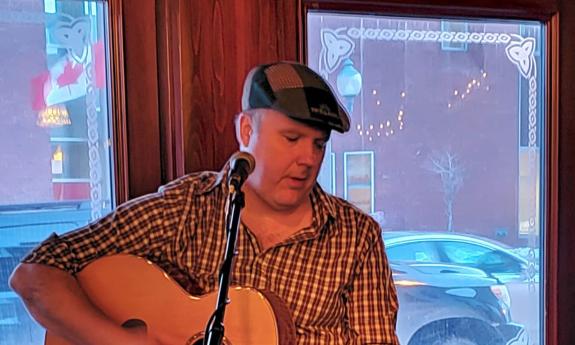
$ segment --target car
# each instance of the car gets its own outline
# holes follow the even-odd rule
[[[523,325],[513,323],[509,311],[510,302],[507,288],[481,270],[458,265],[425,263],[403,263],[390,261],[399,302],[397,332],[401,345],[530,345],[530,339]]]
[[[511,301],[511,314],[514,320],[525,325],[534,344],[539,344],[540,335],[539,326],[539,303],[540,299],[539,272],[537,265],[514,252],[512,248],[502,243],[475,235],[440,232],[408,231],[385,231],[383,235],[387,255],[390,261],[409,263],[431,263],[454,264],[480,270],[507,287]]]
[[[38,339],[43,339],[44,331],[36,322],[32,320],[19,297],[10,289],[8,282],[10,275],[20,260],[34,247],[53,232],[62,233],[84,225],[90,220],[90,201],[65,201],[67,202],[29,204],[23,205],[0,205],[0,345],[29,345],[38,344]]]

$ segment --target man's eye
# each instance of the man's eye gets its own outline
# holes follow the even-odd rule
[[[298,137],[296,136],[285,136],[286,140],[290,142],[296,142],[298,139]]]

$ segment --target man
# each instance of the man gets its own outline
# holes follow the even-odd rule
[[[378,225],[375,221],[345,201],[322,192],[316,181],[331,129],[344,133],[349,130],[349,118],[324,80],[309,68],[296,63],[282,62],[254,67],[247,76],[242,101],[243,112],[236,117],[236,136],[241,150],[252,153],[257,165],[244,184],[245,206],[242,212],[232,284],[252,287],[273,292],[288,306],[295,324],[298,344],[398,344],[395,332],[397,300]],[[69,234],[49,238],[24,259],[12,276],[11,285],[22,297],[32,315],[47,329],[77,344],[135,344],[154,343],[143,334],[120,328],[92,306],[76,283],[74,275],[93,260],[104,255],[128,253],[145,257],[169,271],[169,267],[176,266],[176,279],[186,286],[184,277],[193,279],[196,292],[205,293],[216,290],[218,273],[225,246],[225,208],[228,186],[225,182],[230,168],[227,164],[220,173],[206,172],[190,174],[168,184],[155,193],[127,202],[101,220]]]

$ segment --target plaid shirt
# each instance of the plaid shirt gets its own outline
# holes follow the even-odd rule
[[[241,224],[238,235],[237,250],[232,279],[232,285],[249,286],[269,291],[280,297],[290,310],[296,327],[297,344],[302,345],[329,344],[399,344],[395,332],[398,303],[378,224],[372,219],[345,201],[325,193],[317,184],[312,191],[313,221],[311,226],[300,230],[287,240],[264,251],[260,249],[257,239],[245,225]],[[206,172],[187,175],[160,188],[158,192],[135,199],[121,205],[112,213],[98,221],[62,236],[52,235],[25,258],[23,262],[48,264],[75,274],[92,261],[104,255],[128,253],[144,257],[158,264],[191,293],[202,294],[217,289],[219,269],[225,250],[225,205],[227,198],[227,167],[219,173]]]

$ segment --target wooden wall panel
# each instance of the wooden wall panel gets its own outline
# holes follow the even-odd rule
[[[160,73],[161,78],[170,78],[164,83],[173,85],[173,93],[164,93],[160,99],[161,111],[174,111],[173,127],[162,129],[163,133],[179,133],[183,136],[181,144],[171,142],[177,152],[174,158],[183,155],[183,163],[168,165],[167,177],[175,177],[183,173],[206,169],[218,170],[237,147],[234,131],[233,119],[240,110],[243,80],[252,65],[282,59],[297,60],[297,15],[295,1],[280,1],[256,0],[236,1],[214,0],[207,1],[163,0],[160,6],[161,13],[168,13],[169,20],[160,19],[158,23],[159,37],[179,38],[158,51],[162,64],[159,70],[166,69],[171,58],[173,74],[167,76]],[[182,98],[177,102],[172,102],[178,97]],[[167,59],[161,55],[171,55]]]
[[[575,316],[575,259],[573,255],[575,243],[575,91],[572,86],[575,79],[575,5],[574,0],[559,0],[559,25],[560,29],[559,42],[560,51],[559,56],[559,84],[558,149],[558,207],[557,211],[558,219],[558,235],[555,241],[558,245],[558,249],[549,253],[557,258],[556,266],[550,267],[549,273],[556,275],[557,284],[556,289],[551,290],[550,295],[557,303],[558,311],[556,315],[555,322],[550,328],[556,328],[558,338],[556,344],[575,344],[575,328],[571,323]]]
[[[500,17],[530,18],[553,14],[557,9],[557,0],[460,0],[456,1],[452,0],[371,0],[367,1],[361,0],[312,0],[308,1],[304,0],[304,2],[316,4],[325,8],[333,7],[338,9],[342,6],[351,7],[358,11],[368,13],[372,10],[377,8],[380,12],[383,7],[386,11],[395,12],[399,11],[407,15],[411,13],[454,16],[468,15],[472,16],[485,15]]]
[[[158,91],[156,45],[155,8],[154,1],[148,0],[122,0],[123,9],[124,59],[126,110],[126,120],[127,158],[128,162],[127,173],[129,181],[128,186],[128,198],[133,198],[140,195],[154,191],[162,183],[161,176],[160,137],[158,113]]]

